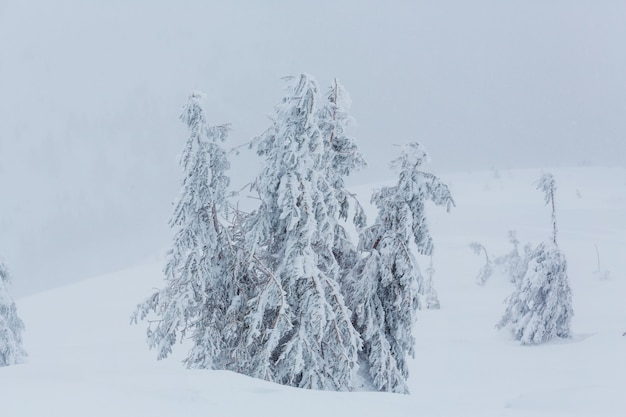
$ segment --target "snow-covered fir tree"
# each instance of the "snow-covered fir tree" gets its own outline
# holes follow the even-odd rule
[[[509,328],[515,338],[525,345],[544,343],[556,337],[565,338],[571,335],[570,322],[573,315],[572,298],[567,275],[567,265],[565,257],[560,250],[557,244],[557,235],[555,201],[556,185],[552,174],[543,174],[537,184],[537,188],[544,192],[546,204],[552,205],[552,240],[541,244],[529,254],[527,269],[524,275],[518,284],[516,290],[507,300],[508,307],[497,328]]]
[[[351,389],[362,341],[353,326],[339,284],[340,268],[334,253],[336,219],[340,211],[335,184],[331,184],[326,176],[331,168],[323,161],[327,150],[318,117],[318,85],[309,75],[289,77],[286,96],[277,107],[272,126],[257,141],[257,152],[266,159],[264,167],[254,186],[260,197],[260,206],[246,222],[246,251],[257,273],[252,275],[254,293],[247,304],[244,332],[251,362],[246,374],[297,387],[333,390]]]
[[[223,368],[228,353],[224,341],[227,313],[237,292],[233,278],[237,268],[236,253],[229,237],[229,231],[221,219],[227,212],[226,191],[230,181],[225,172],[229,167],[226,153],[220,144],[227,136],[229,126],[209,126],[200,101],[203,96],[199,93],[192,93],[184,107],[180,119],[188,127],[190,134],[182,153],[180,163],[183,171],[182,188],[169,223],[176,231],[173,243],[165,269],[165,287],[156,292],[143,304],[139,305],[134,317],[143,319],[152,312],[157,316],[147,331],[149,346],[157,350],[159,360],[169,355],[177,340],[190,335],[192,342],[192,350],[186,360],[186,365],[191,368]]]
[[[433,250],[432,238],[429,232],[425,212],[425,202],[430,201],[449,210],[454,203],[448,188],[438,177],[422,170],[422,166],[427,160],[427,154],[418,143],[410,143],[402,148],[401,156],[391,164],[400,172],[397,186],[385,187],[375,192],[371,200],[379,210],[375,224],[362,232],[359,248],[367,254],[354,268],[346,283],[346,293],[354,310],[354,322],[362,337],[364,345],[362,358],[374,386],[377,390],[408,393],[406,381],[408,377],[407,356],[413,356],[415,343],[412,331],[416,313],[424,296],[433,294],[424,284],[413,250],[430,257]]]
[[[1,260],[0,262],[0,367],[5,366],[22,363],[26,357],[26,353],[22,345],[22,333],[24,326],[22,320],[18,317],[15,303],[9,293],[9,288],[11,281],[10,275],[6,266]]]

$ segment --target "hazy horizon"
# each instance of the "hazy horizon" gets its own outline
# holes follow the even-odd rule
[[[177,116],[191,90],[204,90],[211,124],[232,123],[233,130],[227,147],[239,145],[268,128],[273,106],[282,98],[282,76],[306,71],[318,79],[323,90],[336,76],[352,95],[352,113],[357,122],[350,132],[358,141],[370,166],[350,180],[354,185],[394,176],[387,166],[397,151],[390,145],[417,139],[429,150],[435,172],[586,165],[625,166],[626,149],[626,3],[569,1],[533,2],[322,1],[316,2],[271,1],[183,2],[44,0],[0,0],[0,188],[4,196],[0,212],[0,257],[5,259],[15,278],[15,294],[24,294],[101,272],[115,258],[120,267],[169,244],[167,221],[180,179],[177,157],[187,135]],[[233,162],[233,188],[238,188],[258,173],[250,150]]]

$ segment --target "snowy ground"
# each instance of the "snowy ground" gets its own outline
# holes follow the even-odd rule
[[[0,369],[0,415],[9,417],[32,416],[134,416],[349,416],[623,416],[626,411],[626,337],[621,335],[626,329],[626,219],[626,170],[615,168],[554,169],[558,187],[557,204],[561,246],[568,259],[574,306],[573,339],[534,347],[520,347],[505,333],[493,329],[504,309],[502,302],[512,288],[503,276],[493,276],[484,288],[473,283],[482,261],[467,247],[470,241],[481,241],[495,257],[511,250],[505,233],[515,228],[521,241],[536,244],[549,236],[550,212],[532,183],[540,175],[537,170],[470,173],[443,176],[453,188],[457,206],[450,214],[432,210],[432,230],[436,240],[435,278],[443,309],[421,312],[416,328],[417,354],[411,368],[411,396],[372,393],[335,393],[307,391],[283,387],[226,372],[188,371],[179,363],[184,351],[160,363],[145,345],[143,326],[129,326],[129,317],[135,305],[161,283],[162,256],[147,260],[132,268],[17,300],[19,312],[26,324],[25,344],[30,356],[27,364]],[[602,269],[610,271],[610,279],[602,280],[593,273],[597,268],[595,245],[599,248]],[[371,186],[356,190],[365,201]]]

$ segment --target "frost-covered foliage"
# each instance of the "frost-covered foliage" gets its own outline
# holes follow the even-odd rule
[[[347,219],[349,206],[350,194],[345,187],[345,177],[367,165],[354,139],[346,135],[345,131],[352,119],[349,113],[351,101],[348,93],[342,85],[335,79],[333,84],[327,92],[327,100],[318,113],[318,121],[321,134],[323,138],[325,154],[322,159],[327,180],[338,194],[337,198],[340,204],[340,218]],[[353,199],[358,205],[354,220],[357,226],[364,227],[364,220],[361,208],[357,201]]]
[[[22,321],[18,316],[16,306],[12,298],[9,293],[10,275],[6,266],[0,260],[0,367],[5,366],[22,363],[26,357],[26,353],[22,345],[22,332],[24,329],[24,325]]]
[[[570,323],[573,313],[571,295],[567,274],[567,264],[564,256],[556,245],[549,243],[542,243],[531,253],[528,268],[517,289],[507,300],[508,306],[504,316],[498,324],[498,328],[508,328],[516,339],[526,345],[544,343],[555,337],[565,338],[570,336]]]
[[[229,232],[220,219],[227,211],[226,192],[229,180],[225,173],[229,166],[225,152],[220,145],[227,135],[228,126],[209,126],[200,103],[201,94],[193,93],[184,107],[180,119],[188,127],[190,134],[182,153],[180,163],[183,170],[182,188],[169,224],[176,229],[173,246],[169,253],[169,258],[164,270],[166,282],[164,288],[156,292],[145,302],[139,306],[133,318],[136,323],[138,317],[142,319],[154,312],[158,318],[147,331],[149,347],[156,349],[159,360],[168,356],[177,340],[189,335],[194,344],[185,364],[192,368],[224,368],[222,357],[226,355],[224,331],[228,309],[237,292],[232,279],[236,270],[236,253],[229,238]]]
[[[336,221],[340,212],[337,190],[342,184],[331,184],[326,173],[340,170],[338,165],[329,164],[324,158],[331,154],[324,143],[324,136],[318,117],[318,85],[310,76],[303,74],[296,77],[289,77],[286,96],[277,107],[272,126],[257,141],[257,153],[265,158],[264,169],[255,184],[261,202],[259,207],[246,222],[246,252],[257,270],[250,277],[255,281],[245,317],[244,336],[251,361],[244,373],[268,380],[299,387],[332,390],[351,389],[362,341],[353,326],[339,284],[340,268],[334,254]]]
[[[335,192],[335,198],[339,204],[338,214],[332,213],[330,219],[335,221],[334,230],[334,244],[333,253],[342,271],[349,271],[354,265],[358,257],[355,245],[350,241],[348,233],[338,220],[348,220],[350,205],[351,200],[354,206],[353,222],[358,231],[365,226],[366,220],[363,209],[358,200],[345,188],[345,177],[367,165],[358,147],[356,140],[346,135],[345,130],[352,120],[349,111],[351,101],[348,93],[342,85],[335,79],[332,86],[327,91],[327,100],[318,112],[318,123],[324,147],[324,153],[320,160],[321,168],[325,174],[325,179]]]
[[[414,354],[414,339],[412,331],[416,313],[425,294],[433,295],[426,285],[413,254],[414,250],[426,256],[433,254],[433,243],[427,225],[423,204],[428,200],[449,209],[454,204],[448,188],[437,176],[420,170],[428,155],[418,143],[410,143],[402,148],[402,155],[391,164],[399,171],[399,179],[396,186],[382,188],[374,193],[372,200],[379,212],[375,224],[361,232],[360,248],[367,255],[357,263],[346,283],[346,293],[354,315],[354,322],[364,341],[363,357],[373,384],[378,390],[404,393],[408,392],[406,381],[408,377],[407,356]]]
[[[573,315],[572,298],[567,275],[567,262],[557,245],[556,239],[557,235],[555,205],[554,201],[556,188],[554,179],[551,174],[543,174],[537,184],[537,188],[545,193],[545,203],[552,206],[552,241],[548,243],[543,243],[528,255],[526,271],[513,294],[507,298],[507,309],[497,328],[509,328],[515,338],[525,345],[544,343],[555,337],[565,338],[570,336],[570,322]]]

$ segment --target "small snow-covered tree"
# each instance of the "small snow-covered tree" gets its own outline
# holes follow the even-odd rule
[[[254,186],[260,197],[260,206],[246,222],[246,252],[255,266],[256,273],[252,274],[254,293],[247,304],[244,335],[252,360],[246,374],[297,387],[333,390],[350,390],[356,369],[361,341],[351,322],[338,281],[340,268],[334,254],[336,218],[340,209],[335,185],[325,176],[334,167],[324,162],[326,149],[318,117],[318,85],[309,75],[288,77],[287,94],[277,107],[272,126],[258,140],[257,152],[265,158],[265,165]]]
[[[593,273],[594,276],[602,280],[606,280],[610,279],[610,271],[605,269],[601,268],[600,258],[600,254],[598,246],[594,244],[597,260],[597,268]]]
[[[237,290],[234,286],[234,274],[236,270],[236,253],[230,241],[228,229],[219,218],[227,212],[226,190],[230,181],[225,172],[230,166],[221,144],[226,138],[229,126],[209,126],[200,102],[202,94],[192,93],[179,119],[188,126],[190,134],[182,153],[180,163],[183,170],[182,188],[169,224],[177,230],[165,269],[165,286],[137,308],[133,320],[143,319],[150,313],[156,314],[158,320],[152,320],[147,332],[149,346],[157,350],[158,359],[164,358],[170,354],[175,343],[190,333],[192,341],[192,349],[185,362],[189,368],[224,368],[223,356],[229,354],[224,350],[223,333],[228,310]]]
[[[354,322],[364,342],[363,358],[374,386],[377,390],[408,393],[406,382],[408,377],[407,356],[414,355],[414,338],[412,331],[416,312],[425,294],[432,294],[425,286],[425,282],[421,274],[413,250],[427,256],[432,254],[433,244],[426,220],[425,204],[427,200],[449,209],[454,204],[448,187],[437,177],[420,169],[427,159],[427,154],[418,143],[410,143],[402,148],[401,156],[391,164],[399,171],[399,179],[396,186],[382,188],[374,193],[372,200],[379,212],[375,224],[361,232],[360,249],[367,254],[354,268],[346,283],[346,293],[354,310]]]
[[[26,353],[22,345],[22,333],[24,326],[22,320],[18,317],[15,303],[9,293],[9,287],[11,279],[6,265],[0,261],[0,367],[5,366],[22,363],[26,357]]]
[[[552,208],[552,240],[541,244],[529,254],[527,268],[523,277],[519,282],[515,292],[507,298],[507,308],[503,317],[496,327],[501,328],[509,328],[515,338],[525,345],[544,343],[556,337],[565,338],[571,336],[570,323],[573,314],[571,293],[567,275],[567,264],[564,256],[557,245],[557,234],[555,204],[555,196],[556,186],[552,174],[543,174],[537,184],[537,188],[544,192],[546,204],[550,204]]]
[[[511,229],[508,233],[509,242],[513,245],[513,249],[507,254],[497,257],[494,261],[495,265],[503,269],[508,276],[511,282],[516,283],[521,279],[527,270],[528,258],[528,251],[524,251],[524,256],[520,255],[519,250],[519,241],[516,232]]]

